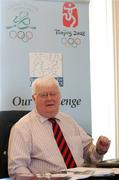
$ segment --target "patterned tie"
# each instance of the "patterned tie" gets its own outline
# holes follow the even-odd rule
[[[61,153],[65,163],[67,167],[68,168],[72,168],[77,167],[77,166],[70,150],[64,137],[60,127],[56,121],[56,119],[54,118],[49,118],[51,119],[47,119],[52,123],[52,127],[55,139]]]

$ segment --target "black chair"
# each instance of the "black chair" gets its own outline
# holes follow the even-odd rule
[[[5,178],[9,177],[8,172],[8,155],[7,151],[8,147],[8,142],[11,128],[13,125],[14,124],[22,117],[30,111],[0,111],[0,178]]]

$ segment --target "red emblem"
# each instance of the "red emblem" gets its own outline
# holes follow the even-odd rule
[[[78,24],[78,14],[77,9],[74,3],[72,2],[65,2],[63,6],[63,25],[66,27],[76,27]]]

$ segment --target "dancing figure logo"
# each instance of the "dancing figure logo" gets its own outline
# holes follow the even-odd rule
[[[77,27],[78,25],[78,14],[77,9],[74,3],[72,2],[65,2],[63,6],[63,25],[66,27]]]

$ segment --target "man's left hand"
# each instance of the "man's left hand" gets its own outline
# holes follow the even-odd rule
[[[104,136],[99,136],[99,137],[96,144],[96,150],[99,154],[103,155],[104,154],[108,151],[110,144],[111,141],[106,137]]]

